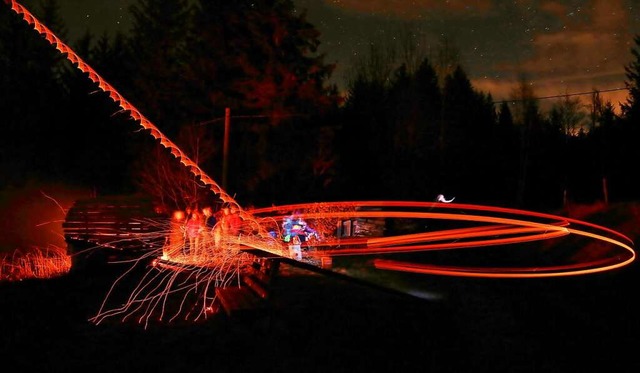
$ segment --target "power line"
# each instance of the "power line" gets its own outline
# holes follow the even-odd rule
[[[308,114],[288,114],[284,115],[239,115],[231,116],[230,119],[249,119],[262,118],[260,119],[269,118],[276,118],[280,119],[285,118],[304,117],[308,117]],[[194,125],[205,125],[224,121],[226,117],[217,117],[209,120],[204,121],[195,123]]]
[[[614,88],[603,90],[596,90],[585,92],[572,93],[553,95],[552,96],[534,97],[531,99],[535,100],[539,100],[559,98],[574,96],[590,95],[596,93],[612,92],[615,91],[628,90],[631,88],[623,87],[618,88]],[[513,99],[509,100],[496,101],[494,103],[496,104],[514,102],[519,102],[524,101],[529,99]]]

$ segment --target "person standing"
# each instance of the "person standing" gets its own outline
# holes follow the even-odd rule
[[[213,233],[214,247],[215,250],[219,250],[221,245],[222,237],[226,232],[223,232],[224,218],[224,213],[225,209],[220,209],[216,214],[216,224],[214,225],[212,233]]]
[[[193,209],[186,223],[186,233],[188,240],[189,244],[188,253],[192,256],[196,256],[200,254],[200,239],[203,228],[203,219],[198,209]]]
[[[203,238],[202,244],[204,251],[212,251],[215,242],[214,237],[214,229],[217,222],[217,218],[213,212],[211,207],[208,206],[203,208],[204,223]]]
[[[170,226],[170,232],[165,246],[163,250],[163,257],[166,259],[174,258],[183,252],[185,244],[184,224],[185,216],[184,211],[179,210],[175,210],[172,215]]]
[[[236,236],[240,234],[240,230],[242,223],[239,212],[238,212],[237,208],[232,206],[230,209],[228,217],[229,230],[229,234]]]
[[[205,220],[205,229],[209,231],[212,231],[214,227],[217,222],[217,218],[213,212],[211,207],[207,206],[208,207],[203,208],[203,213]]]
[[[302,259],[301,248],[301,241],[298,235],[294,234],[289,245],[289,249],[290,257],[291,257],[297,260],[301,260]]]

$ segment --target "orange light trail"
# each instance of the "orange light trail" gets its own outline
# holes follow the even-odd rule
[[[468,249],[554,239],[572,235],[580,236],[604,242],[620,250],[619,254],[608,258],[569,264],[543,267],[538,266],[518,268],[509,267],[499,268],[440,266],[374,258],[374,268],[418,273],[470,277],[494,277],[511,278],[569,276],[600,272],[623,267],[636,259],[632,240],[617,231],[590,223],[554,215],[515,209],[466,204],[394,201],[364,201],[325,204],[325,208],[341,211],[325,213],[318,212],[304,213],[305,209],[314,208],[315,204],[306,204],[271,207],[252,211],[256,217],[264,215],[274,218],[282,217],[282,211],[296,211],[309,222],[315,219],[333,219],[337,221],[353,219],[383,219],[387,221],[397,219],[435,220],[448,223],[465,222],[483,224],[478,226],[367,238],[359,237],[337,239],[316,244],[320,249],[310,255],[320,257],[361,255],[371,256],[376,255],[458,249]],[[439,209],[457,209],[456,213],[441,213]],[[344,211],[340,206],[352,206],[352,211]]]

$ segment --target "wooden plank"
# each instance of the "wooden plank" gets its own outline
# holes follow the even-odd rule
[[[264,283],[257,278],[255,274],[248,274],[243,277],[243,282],[257,295],[261,298],[264,299],[268,298],[269,294],[269,291]]]
[[[239,314],[245,313],[248,311],[263,308],[262,299],[258,297],[249,289],[245,287],[231,286],[233,287],[216,288],[216,296],[222,307],[228,316],[236,316]]]
[[[238,316],[238,314],[248,314],[268,308],[268,299],[270,296],[270,285],[272,278],[276,273],[279,266],[279,262],[275,260],[262,258],[252,263],[243,270],[241,285],[216,289],[216,295],[221,306],[227,315],[232,316]]]
[[[248,276],[253,277],[255,281],[256,280],[265,285],[269,285],[271,281],[271,277],[269,273],[268,273],[263,270],[255,271],[256,270],[249,272]]]

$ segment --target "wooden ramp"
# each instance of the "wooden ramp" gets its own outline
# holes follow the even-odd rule
[[[257,257],[254,261],[241,272],[239,283],[229,286],[216,288],[216,298],[227,316],[233,318],[240,318],[268,311],[269,307],[269,300],[271,293],[271,284],[274,278],[278,273],[280,261],[276,258],[263,258]]]

